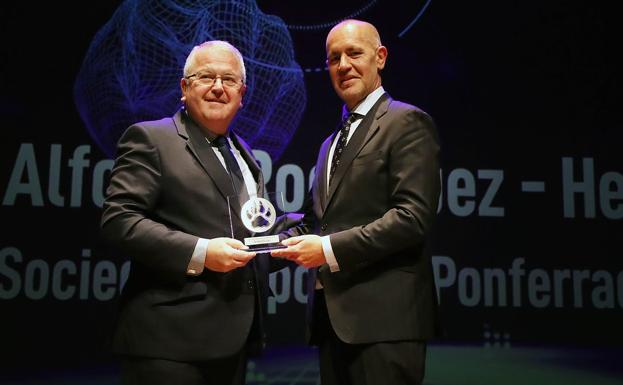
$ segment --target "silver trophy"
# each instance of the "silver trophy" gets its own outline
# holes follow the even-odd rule
[[[267,252],[271,250],[285,247],[280,242],[275,225],[286,216],[284,209],[285,203],[282,191],[281,192],[266,193],[264,197],[253,196],[245,201],[241,200],[239,196],[228,196],[227,198],[229,209],[230,225],[232,234],[232,238],[243,240],[244,244],[249,247],[249,251],[258,252]],[[252,236],[246,236],[250,232]],[[239,226],[239,222],[244,227]]]

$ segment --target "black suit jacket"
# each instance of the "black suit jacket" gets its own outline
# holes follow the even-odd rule
[[[130,274],[122,295],[119,317],[113,339],[113,351],[122,354],[185,361],[198,361],[231,355],[240,350],[252,334],[252,343],[260,346],[262,333],[258,322],[253,323],[254,310],[267,293],[268,255],[259,255],[244,268],[225,273],[206,270],[200,276],[188,276],[186,271],[198,238],[231,237],[229,216],[226,197],[235,195],[228,175],[199,128],[181,109],[171,118],[135,124],[126,130],[119,142],[117,157],[104,205],[101,226],[104,237],[131,258]],[[258,196],[263,192],[263,178],[247,144],[235,135],[231,136],[257,181]],[[236,234],[248,234],[239,221],[235,221]]]
[[[416,107],[396,101],[384,95],[367,114],[349,141],[327,194],[326,181],[328,154],[334,135],[326,139],[319,152],[314,183],[305,210],[303,224],[290,230],[288,235],[293,236],[312,232],[322,235],[330,235],[331,245],[340,268],[339,272],[331,273],[327,264],[310,271],[308,307],[314,312],[313,286],[317,275],[323,286],[330,321],[338,337],[348,343],[366,343],[403,340],[422,340],[432,337],[436,331],[436,298],[433,278],[431,257],[427,250],[428,236],[436,213],[440,191],[439,160],[439,147],[436,130],[431,118],[424,112]]]

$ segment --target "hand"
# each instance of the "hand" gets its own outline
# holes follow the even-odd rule
[[[317,267],[327,262],[325,258],[320,237],[316,235],[304,235],[302,236],[288,238],[281,242],[284,245],[289,247],[282,249],[276,249],[271,251],[271,256],[284,258],[295,262],[307,268]]]
[[[255,257],[256,253],[243,251],[248,248],[240,241],[230,238],[221,237],[210,239],[204,265],[207,268],[213,271],[220,272],[227,272],[245,266],[249,261]]]

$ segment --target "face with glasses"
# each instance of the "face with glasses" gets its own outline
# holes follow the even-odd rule
[[[242,105],[242,99],[247,87],[243,84],[241,72],[241,64],[237,56],[225,45],[209,45],[200,48],[194,54],[194,59],[188,75],[181,79],[182,99],[187,111],[196,123],[218,135],[222,135],[226,133],[231,122]]]
[[[202,71],[186,76],[185,78],[192,81],[208,87],[212,87],[219,79],[224,87],[232,89],[236,88],[242,84],[241,79],[233,75],[219,75],[213,72],[207,71]]]

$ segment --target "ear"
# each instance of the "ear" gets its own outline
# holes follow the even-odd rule
[[[246,91],[247,87],[246,84],[243,84],[240,89],[241,98],[240,105],[240,109],[243,105],[242,100]]]
[[[377,67],[380,71],[384,68],[386,60],[388,53],[388,51],[386,47],[382,45],[377,48],[376,55],[376,59]]]
[[[181,78],[180,82],[180,86],[182,94],[181,98],[179,99],[183,102],[185,102],[186,99],[186,95],[188,91],[189,87],[187,79],[183,78]]]

